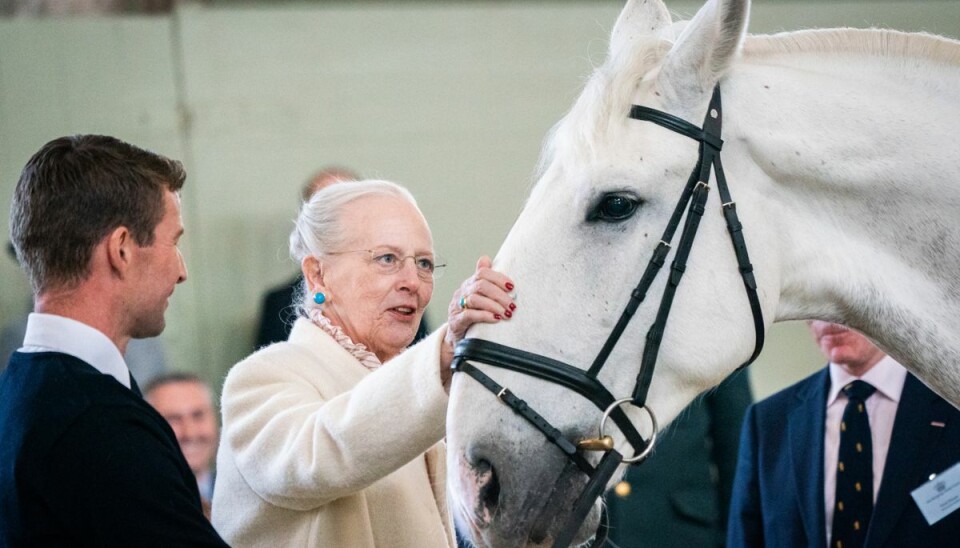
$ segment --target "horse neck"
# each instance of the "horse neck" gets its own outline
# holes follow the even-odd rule
[[[960,402],[960,377],[929,380],[947,373],[926,370],[940,364],[960,362],[960,319],[955,312],[960,304],[960,227],[955,218],[960,209],[960,151],[952,138],[960,113],[953,90],[960,88],[960,67],[915,60],[800,54],[771,56],[746,61],[724,84],[725,136],[739,169],[754,177],[756,217],[743,208],[745,219],[765,226],[765,243],[776,256],[780,295],[776,320],[820,318],[844,323],[872,335],[893,356]],[[738,170],[726,158],[729,179]]]

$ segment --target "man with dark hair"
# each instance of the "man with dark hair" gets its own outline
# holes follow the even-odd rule
[[[165,327],[164,313],[175,286],[187,278],[186,268],[177,246],[183,231],[178,192],[186,179],[181,164],[110,137],[88,135],[59,138],[44,145],[27,163],[16,186],[11,212],[11,233],[18,259],[30,278],[34,293],[34,312],[30,315],[22,348],[13,354],[0,381],[0,546],[65,545],[162,546],[225,546],[202,514],[197,485],[168,424],[142,397],[122,357],[130,339],[157,336]]]
[[[123,356],[131,375],[138,383],[143,384],[150,381],[154,378],[167,372],[167,360],[164,342],[159,336],[141,339],[131,339]],[[15,311],[16,315],[0,327],[0,374],[5,369],[10,358],[22,345],[26,331],[28,320],[28,312],[33,308],[32,295],[29,300],[25,299],[23,309]],[[11,241],[7,243],[7,251],[12,261],[16,262],[16,251]]]

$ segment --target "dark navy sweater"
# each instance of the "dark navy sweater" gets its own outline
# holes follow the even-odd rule
[[[196,481],[180,450],[172,430],[163,418],[136,393],[78,358],[55,352],[25,353],[16,352],[0,379],[0,547],[13,546],[226,546],[202,514]]]

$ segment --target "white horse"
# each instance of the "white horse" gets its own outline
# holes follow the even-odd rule
[[[476,327],[468,334],[587,368],[616,321],[655,246],[697,158],[697,142],[662,127],[628,118],[632,103],[656,108],[701,126],[714,86],[719,83],[723,105],[723,161],[755,269],[765,322],[818,318],[849,325],[866,333],[943,397],[960,405],[960,93],[960,43],[935,36],[879,30],[813,30],[766,36],[746,36],[749,0],[710,0],[687,25],[673,25],[661,0],[630,1],[616,23],[606,63],[596,70],[573,109],[558,123],[546,144],[539,180],[494,263],[516,281],[519,308],[512,321]],[[454,509],[480,546],[550,545],[560,526],[585,480],[541,434],[466,374],[455,375],[448,415],[449,481]],[[755,339],[750,310],[716,195],[711,196],[667,325],[647,402],[663,426],[705,389],[715,386],[751,355]],[[564,387],[515,372],[478,364],[478,368],[523,399],[572,440],[595,436],[600,411]],[[647,331],[653,320],[666,275],[661,273],[598,378],[618,398],[631,396]],[[595,504],[575,540],[584,541],[598,527],[599,503]],[[646,436],[651,422],[635,407],[627,413]],[[617,449],[628,456],[634,452],[615,431]]]

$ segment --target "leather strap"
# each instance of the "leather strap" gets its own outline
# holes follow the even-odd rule
[[[699,175],[695,193],[703,188],[702,203],[692,197],[685,225],[655,322],[648,332],[639,374],[632,398],[635,405],[644,406],[652,378],[663,334],[676,289],[685,270],[686,262],[704,210],[711,169],[713,167],[723,211],[751,309],[755,331],[755,346],[751,357],[737,369],[741,369],[754,361],[762,349],[764,341],[764,322],[757,292],[757,286],[742,230],[723,170],[720,155],[723,143],[720,137],[722,130],[722,109],[720,87],[716,86],[714,91],[701,129],[673,115],[645,107],[635,105],[631,110],[631,118],[651,122],[699,141],[699,161],[693,173]]]
[[[705,210],[704,206],[708,195],[709,186],[697,184],[691,200],[684,228],[664,290],[655,320],[648,331],[640,368],[632,397],[634,405],[641,406],[645,404],[666,324],[672,305],[675,294],[686,268],[686,263],[701,220]]]
[[[602,368],[626,327],[645,298],[647,291],[662,267],[669,252],[671,241],[693,192],[696,181],[700,163],[691,174],[671,217],[651,258],[647,265],[639,283],[632,293],[627,305],[588,371],[587,374],[595,377]]]
[[[622,459],[621,454],[612,449],[604,455],[597,467],[595,473],[591,474],[587,485],[573,505],[570,517],[563,528],[554,541],[553,548],[567,547],[571,544],[574,537],[582,525],[597,498],[601,496],[606,484],[616,471]],[[600,531],[604,530],[603,536],[605,541],[606,534],[603,516],[601,516],[601,525],[596,536],[600,537]],[[592,546],[601,547],[603,540],[599,543],[595,540]]]
[[[722,141],[719,136],[721,134],[718,132],[712,134],[705,131],[676,116],[651,108],[639,105],[632,105],[630,113],[630,118],[641,120],[651,120],[656,119],[658,124],[670,130],[698,141],[708,143],[713,147],[718,150],[722,148]]]
[[[453,372],[465,372],[498,397],[502,402],[544,434],[547,439],[555,444],[587,474],[593,473],[593,469],[577,450],[575,445],[525,402],[467,361],[471,360],[525,373],[561,385],[582,395],[600,409],[605,409],[616,400],[597,380],[584,374],[581,370],[558,361],[524,352],[481,339],[464,339],[457,345],[452,366]],[[647,443],[633,425],[622,408],[617,407],[609,415],[631,445],[638,453],[646,448]],[[528,361],[534,358],[540,363]]]

